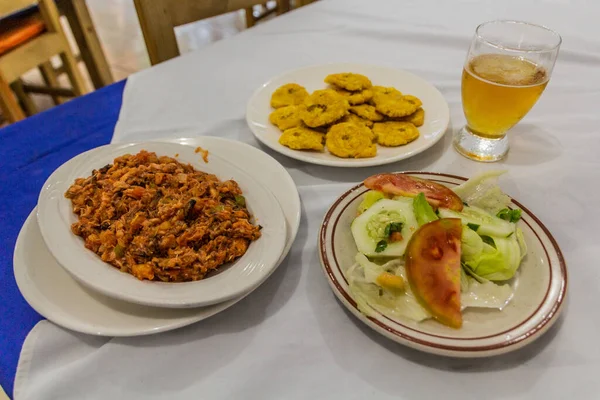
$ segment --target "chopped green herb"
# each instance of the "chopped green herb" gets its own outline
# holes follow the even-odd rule
[[[401,231],[403,227],[403,223],[400,222],[390,223],[390,233],[397,232],[401,232]]]
[[[385,227],[384,231],[384,235],[389,237],[392,233],[397,232],[401,232],[403,225],[401,222],[392,222]]]
[[[245,207],[246,205],[245,197],[241,195],[236,195],[235,197],[235,201],[237,205],[241,207]]]
[[[521,209],[514,209],[513,211],[512,209],[511,222],[515,222],[515,223],[521,219],[522,211]]]
[[[378,242],[376,246],[375,252],[378,253],[382,252],[386,249],[388,245],[387,241],[383,240],[382,240]]]
[[[463,205],[468,207],[469,206],[468,203],[467,203],[463,201],[463,203],[462,201]]]
[[[514,233],[515,232],[511,232],[507,237],[507,238],[511,237]]]
[[[495,248],[496,248],[496,245],[493,238],[489,236],[481,236],[481,239],[487,244]]]
[[[122,258],[125,254],[125,248],[119,244],[117,244],[114,249],[115,254],[117,258]]]
[[[479,229],[480,225],[472,223],[467,223],[467,226],[474,231],[477,231]]]
[[[507,208],[501,210],[495,215],[499,218],[506,220],[510,220],[510,210]]]
[[[510,222],[516,222],[520,220],[522,212],[522,210],[518,209],[511,210],[507,208],[501,210],[497,213],[497,217]]]

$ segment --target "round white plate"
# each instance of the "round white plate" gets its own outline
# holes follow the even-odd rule
[[[339,167],[363,167],[387,164],[411,157],[424,151],[435,144],[446,132],[449,122],[449,107],[442,95],[434,86],[418,76],[403,70],[379,66],[357,64],[341,63],[313,66],[291,71],[277,77],[262,85],[252,96],[247,104],[246,119],[249,127],[258,140],[275,151],[295,159],[315,164]],[[271,94],[281,85],[294,82],[303,86],[310,92],[328,87],[323,80],[328,74],[341,72],[353,72],[363,74],[369,77],[374,85],[395,87],[403,93],[415,95],[422,100],[425,113],[425,124],[419,128],[420,138],[404,146],[394,147],[377,146],[377,154],[374,158],[352,159],[343,159],[332,155],[326,149],[324,153],[292,150],[279,144],[280,130],[269,122],[269,115],[273,110],[270,105]]]
[[[38,202],[38,222],[43,238],[54,257],[75,279],[97,291],[114,298],[150,306],[181,308],[202,306],[219,303],[239,296],[262,282],[276,266],[285,246],[285,217],[276,199],[268,189],[253,178],[251,174],[225,160],[227,153],[209,154],[208,163],[204,163],[193,147],[172,143],[146,142],[148,143],[107,145],[89,151],[78,156],[59,167],[47,180],[40,194]],[[112,162],[116,157],[129,153],[134,154],[143,149],[155,152],[160,155],[176,156],[179,161],[189,163],[199,170],[214,174],[223,180],[234,179],[243,191],[250,212],[263,227],[260,238],[252,242],[243,256],[221,269],[217,274],[196,282],[173,283],[142,281],[129,274],[124,273],[101,260],[97,255],[84,247],[82,239],[72,233],[70,227],[78,219],[72,210],[71,200],[65,198],[64,194],[77,177],[88,177],[92,171]]]
[[[353,264],[357,249],[348,227],[356,215],[357,207],[367,189],[361,183],[343,194],[331,207],[326,214],[319,234],[319,250],[322,266],[332,290],[345,307],[363,322],[376,331],[397,342],[430,353],[458,357],[485,357],[515,350],[534,340],[544,333],[557,319],[566,293],[567,274],[565,261],[555,240],[540,220],[516,200],[512,200],[511,207],[523,209],[522,218],[518,224],[523,231],[528,248],[528,252],[519,269],[517,276],[510,281],[514,291],[514,296],[510,303],[501,311],[470,308],[463,312],[463,327],[458,330],[447,327],[433,320],[417,322],[406,319],[393,319],[377,312],[369,318],[360,312],[350,292],[343,272]],[[441,183],[450,188],[464,182],[465,178],[443,174],[406,172],[411,175]]]
[[[234,299],[207,307],[186,309],[173,309],[149,307],[121,301],[100,294],[79,284],[55,261],[45,244],[38,227],[34,209],[22,228],[16,243],[14,258],[14,273],[17,284],[23,296],[34,309],[46,318],[63,327],[87,334],[107,336],[132,336],[159,333],[201,321],[230,307],[252,292],[254,289]],[[192,139],[175,139],[171,141],[196,147],[201,146],[217,154],[226,152],[231,155],[234,164],[251,172],[255,170],[263,171],[256,179],[264,185],[271,184],[271,189],[285,213],[287,231],[285,248],[277,264],[281,263],[288,253],[299,229],[301,210],[299,195],[292,179],[285,169],[274,159],[258,149],[240,142],[212,137],[200,137]]]

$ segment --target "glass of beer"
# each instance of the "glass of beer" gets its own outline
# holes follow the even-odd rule
[[[518,21],[490,21],[477,26],[462,73],[462,102],[467,125],[455,133],[453,143],[458,152],[467,157],[478,161],[491,162],[502,159],[509,150],[507,132],[523,118],[535,104],[547,85],[558,54],[562,38],[557,33],[545,27]]]

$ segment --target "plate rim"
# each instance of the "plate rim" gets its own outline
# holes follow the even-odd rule
[[[486,357],[505,353],[519,348],[538,338],[555,323],[562,310],[568,287],[568,273],[565,258],[556,240],[548,229],[537,216],[519,201],[509,196],[514,204],[522,209],[540,228],[552,246],[558,260],[558,265],[561,272],[559,277],[560,287],[548,313],[532,328],[520,335],[507,341],[488,345],[476,346],[458,346],[432,342],[414,337],[405,332],[401,332],[372,317],[367,316],[361,313],[352,297],[342,286],[332,271],[334,260],[329,261],[326,252],[326,233],[331,217],[337,209],[338,205],[349,195],[364,186],[362,182],[347,190],[337,198],[327,211],[320,226],[318,238],[318,249],[321,266],[330,287],[336,296],[353,315],[373,329],[394,341],[427,352],[444,356],[459,357]],[[547,292],[528,318],[518,325],[510,328],[510,331],[533,319],[545,303],[553,281],[551,266]],[[457,175],[436,172],[420,171],[403,171],[395,173],[426,175],[456,179],[465,182],[467,178]],[[445,337],[416,330],[412,328],[406,328],[424,335],[453,340],[476,340],[475,338],[455,338]],[[484,337],[478,337],[477,340],[495,337],[507,332],[500,332]],[[538,235],[539,240],[547,255],[548,252]]]
[[[144,282],[133,281],[130,276],[119,275],[108,269],[96,272],[107,280],[119,279],[115,285],[108,285],[95,281],[89,273],[83,276],[77,273],[81,268],[73,268],[73,260],[65,265],[64,260],[65,254],[49,244],[53,242],[54,233],[50,231],[49,221],[44,222],[42,207],[48,212],[56,206],[62,207],[63,198],[55,198],[52,193],[71,182],[62,182],[66,177],[59,174],[70,174],[73,168],[84,168],[89,169],[87,163],[99,161],[95,157],[111,159],[135,150],[127,151],[133,147],[148,149],[163,144],[177,147],[179,153],[194,151],[193,147],[171,142],[142,141],[138,142],[108,144],[91,149],[72,158],[56,169],[45,182],[39,196],[37,209],[38,223],[42,235],[51,254],[66,271],[79,282],[96,291],[113,298],[142,305],[165,308],[190,308],[207,306],[236,298],[264,281],[262,278],[269,275],[269,271],[274,269],[285,247],[285,235],[283,240],[276,234],[270,234],[276,247],[275,253],[263,254],[258,259],[264,266],[265,272],[258,271],[250,274],[241,273],[245,278],[249,278],[249,282],[232,288],[225,294],[208,296],[199,287],[206,284],[201,280],[194,288],[194,282],[190,282],[179,290],[174,290],[172,286],[155,285],[151,286]],[[226,164],[231,169],[216,175],[227,176],[233,172],[237,172],[238,176],[244,175],[244,182],[257,188],[255,193],[260,192],[260,196],[269,200],[278,210],[274,211],[276,220],[273,233],[281,230],[287,234],[285,216],[278,201],[269,189],[247,172],[226,160],[222,156],[212,155],[218,158],[220,163]],[[103,262],[94,253],[94,257],[90,262]],[[216,284],[227,287],[226,281],[220,280]],[[271,247],[263,244],[259,247],[264,251]],[[90,251],[81,246],[78,251],[86,251]],[[71,168],[65,168],[70,163],[74,163]],[[267,259],[268,263],[263,263],[262,259]],[[263,210],[263,217],[267,211]],[[199,166],[195,168],[202,170]],[[132,290],[123,289],[126,287]],[[150,151],[160,151],[156,149]]]
[[[290,234],[283,252],[276,266],[263,282],[240,296],[227,301],[205,307],[212,309],[207,313],[196,315],[184,321],[179,319],[177,323],[166,323],[160,327],[149,328],[142,330],[129,330],[125,332],[117,330],[105,329],[99,330],[87,329],[85,325],[72,324],[62,316],[58,318],[47,318],[53,312],[46,312],[49,308],[42,305],[37,301],[31,301],[31,290],[24,290],[24,279],[30,279],[24,271],[15,260],[20,237],[27,221],[31,218],[35,218],[36,205],[32,210],[20,230],[13,254],[13,274],[20,292],[30,306],[47,320],[74,331],[96,336],[113,337],[128,337],[152,335],[177,329],[202,321],[226,310],[242,300],[259,287],[280,265],[288,255],[297,235],[301,221],[302,210],[300,196],[293,179],[285,167],[269,154],[249,144],[235,140],[213,136],[201,136],[193,138],[158,138],[151,141],[166,142],[171,142],[194,147],[205,141],[209,141],[234,143],[257,155],[265,156],[271,164],[279,166],[280,175],[289,185],[289,189],[294,189],[293,203],[296,207],[293,213],[294,223],[290,224]],[[34,291],[41,293],[37,286],[32,286]],[[71,277],[73,284],[80,285],[75,279]],[[37,219],[30,222],[37,225]],[[274,194],[279,202],[279,198]]]
[[[403,69],[380,65],[364,63],[340,62],[331,62],[333,63],[314,64],[286,71],[271,78],[259,86],[252,94],[246,104],[246,110],[245,117],[246,123],[253,135],[259,142],[274,151],[278,153],[296,160],[311,164],[331,167],[346,168],[359,168],[386,165],[410,158],[419,154],[431,148],[443,138],[448,132],[451,123],[449,105],[440,90],[433,84],[418,75],[414,73]],[[356,159],[351,160],[360,160],[360,162],[348,162],[348,159],[341,159],[324,160],[308,157],[301,151],[286,150],[265,139],[259,134],[251,121],[250,114],[250,109],[255,99],[269,84],[290,74],[306,70],[314,69],[322,67],[338,66],[350,68],[362,67],[387,69],[393,71],[399,71],[415,78],[421,81],[432,88],[440,97],[443,101],[445,106],[444,110],[446,115],[444,127],[439,135],[432,140],[429,144],[410,153],[406,153],[385,159],[370,158]]]
[[[28,304],[45,319],[70,330],[95,336],[112,337],[124,337],[143,336],[165,332],[183,327],[199,321],[192,318],[187,319],[181,318],[178,322],[171,325],[167,325],[157,328],[149,328],[137,331],[129,331],[126,333],[116,330],[94,330],[93,325],[79,325],[71,322],[71,319],[65,317],[63,312],[59,309],[60,318],[54,317],[48,319],[47,314],[56,313],[50,310],[51,307],[46,306],[41,298],[44,297],[35,285],[33,291],[38,293],[34,296],[31,290],[24,290],[25,280],[31,280],[29,276],[24,269],[17,267],[17,263],[14,261],[18,250],[22,247],[20,237],[25,234],[25,229],[27,224],[37,224],[36,214],[37,212],[37,204],[29,214],[20,231],[17,240],[13,257],[13,272],[19,291]],[[63,269],[72,280],[74,284],[81,285],[73,276]],[[40,300],[31,301],[37,296]],[[152,306],[137,305],[152,308]],[[95,290],[85,286],[89,290]],[[124,300],[114,299],[120,301]]]

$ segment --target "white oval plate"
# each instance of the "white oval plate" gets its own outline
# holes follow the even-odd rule
[[[204,163],[193,147],[172,143],[146,142],[148,143],[107,145],[89,151],[78,156],[59,167],[47,180],[39,196],[37,213],[39,227],[45,242],[57,261],[78,281],[110,297],[149,306],[183,308],[210,305],[237,297],[259,284],[276,266],[285,246],[285,219],[277,200],[265,186],[259,183],[249,174],[225,160],[224,155],[210,154],[208,163]],[[155,152],[159,155],[177,156],[178,161],[189,163],[199,170],[214,174],[222,180],[235,179],[246,197],[249,210],[257,222],[263,226],[260,238],[251,243],[246,253],[234,262],[222,268],[219,273],[197,282],[173,283],[142,281],[129,274],[124,273],[104,262],[95,254],[84,247],[82,239],[72,233],[70,227],[78,219],[72,210],[71,202],[63,195],[76,178],[89,176],[93,170],[113,162],[114,158],[129,153],[134,154],[143,149]]]
[[[545,332],[557,319],[566,293],[567,274],[565,261],[555,240],[539,219],[517,201],[512,200],[511,207],[521,208],[523,212],[519,226],[523,231],[528,248],[528,252],[521,265],[517,275],[510,283],[514,290],[514,296],[510,303],[501,311],[470,308],[463,312],[463,328],[456,330],[445,326],[433,320],[428,320],[420,323],[406,319],[393,319],[376,312],[369,318],[359,311],[351,295],[343,272],[353,264],[357,249],[348,227],[356,215],[357,207],[367,189],[361,183],[343,194],[326,213],[319,235],[319,252],[323,269],[332,290],[345,307],[363,322],[376,331],[397,342],[430,353],[458,357],[486,357],[515,350],[533,341]],[[443,174],[405,172],[410,175],[441,183],[449,187],[453,187],[463,182],[465,178]]]
[[[435,144],[445,133],[449,124],[449,107],[442,95],[434,86],[418,76],[403,70],[379,66],[357,64],[341,63],[313,66],[291,71],[277,77],[262,85],[252,96],[247,104],[246,119],[249,127],[257,139],[270,148],[292,158],[314,164],[339,167],[363,167],[387,164],[411,157],[424,151]],[[374,85],[393,86],[403,93],[417,96],[422,100],[425,113],[425,124],[419,128],[420,138],[404,146],[394,147],[377,146],[377,154],[374,158],[352,159],[343,159],[332,155],[326,149],[324,153],[292,150],[279,144],[280,130],[269,122],[269,115],[273,110],[270,105],[271,94],[281,85],[294,82],[303,86],[310,92],[328,87],[323,81],[327,75],[340,72],[352,72],[364,74],[370,78]]]
[[[92,335],[111,336],[131,336],[152,334],[171,330],[203,320],[230,307],[251,293],[254,289],[232,300],[201,308],[175,309],[149,307],[117,300],[98,293],[79,284],[56,262],[44,243],[36,219],[36,210],[34,209],[22,228],[17,240],[13,261],[15,278],[20,291],[28,303],[41,315],[59,325],[72,330]],[[215,137],[199,137],[191,139],[182,139],[164,140],[192,146],[201,146],[212,153],[231,155],[233,164],[250,172],[261,171],[257,176],[257,180],[264,185],[270,184],[273,193],[279,202],[285,214],[287,230],[285,248],[278,262],[279,265],[288,253],[296,236],[299,227],[301,212],[299,194],[291,177],[277,161],[262,151],[243,143]]]

